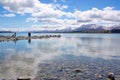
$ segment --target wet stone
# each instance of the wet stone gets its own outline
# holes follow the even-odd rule
[[[108,74],[108,79],[112,80],[116,80],[115,79],[114,73],[110,72]]]
[[[103,79],[104,77],[104,75],[100,74],[96,74],[98,75],[95,75],[97,79]]]
[[[17,78],[17,80],[31,80],[31,78]]]
[[[84,72],[80,69],[74,69],[73,71],[77,73],[79,73]]]

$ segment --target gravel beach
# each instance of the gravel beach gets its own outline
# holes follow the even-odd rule
[[[120,80],[120,62],[119,62],[120,60],[107,60],[99,59],[95,59],[83,57],[76,58],[76,57],[72,59],[67,59],[63,58],[65,59],[62,58],[58,60],[56,59],[52,61],[49,61],[46,63],[39,64],[37,75],[35,80],[109,80],[108,78],[108,74],[111,73],[113,73],[115,77],[115,80]]]

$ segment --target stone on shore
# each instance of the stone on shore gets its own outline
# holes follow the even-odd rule
[[[110,72],[108,74],[108,79],[111,80],[115,80],[114,73]]]

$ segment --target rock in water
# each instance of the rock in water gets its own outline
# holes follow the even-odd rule
[[[115,80],[114,73],[110,72],[109,74],[108,72],[108,80]]]
[[[80,69],[74,69],[73,71],[77,73],[79,73],[83,71]]]
[[[31,80],[31,78],[17,78],[17,80]]]

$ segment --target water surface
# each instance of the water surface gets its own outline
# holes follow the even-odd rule
[[[92,64],[89,63],[95,63],[93,64],[94,66],[103,67],[103,66],[107,67],[107,63],[108,65],[108,67],[113,65],[114,67],[109,70],[113,72],[117,69],[119,69],[120,63],[119,65],[120,57],[120,34],[60,34],[63,36],[60,38],[55,38],[43,39],[39,39],[31,40],[31,42],[24,40],[17,41],[16,43],[12,41],[6,42],[0,42],[0,78],[3,79],[15,79],[19,77],[30,77],[32,78],[37,76],[35,75],[41,75],[37,73],[40,69],[44,69],[40,65],[41,64],[43,64],[50,62],[53,67],[56,68],[55,64],[59,65],[60,66],[62,64],[67,66],[71,66],[71,65],[75,68],[79,67],[80,68],[82,67],[79,65],[83,64],[84,66],[88,64],[90,67]],[[19,33],[16,35],[27,35],[27,33]],[[47,34],[43,34],[35,33],[31,35],[45,35]],[[107,70],[108,72],[110,71],[106,68],[104,71]],[[117,75],[120,74],[118,71]],[[47,66],[44,65],[44,68]],[[105,64],[102,62],[106,62]],[[99,72],[96,73],[100,73],[100,70]],[[75,62],[76,60],[76,64]],[[116,68],[115,66],[116,64]]]

